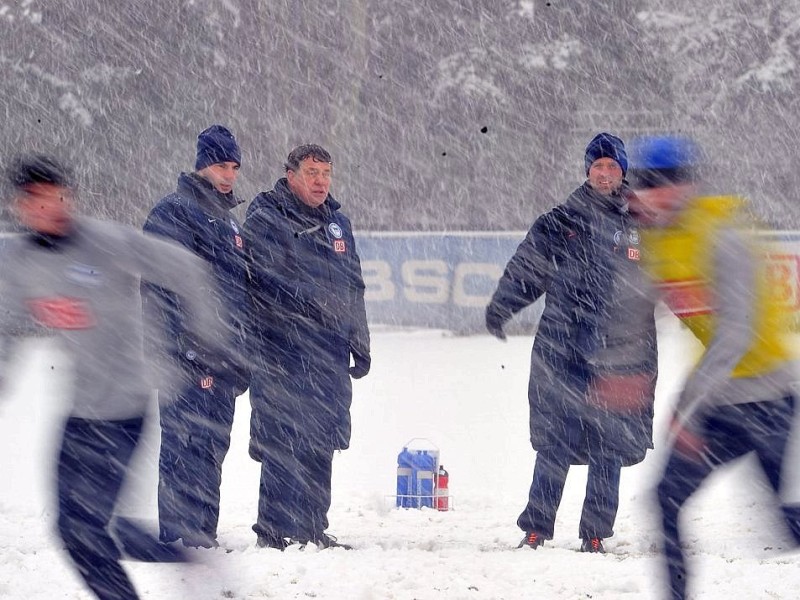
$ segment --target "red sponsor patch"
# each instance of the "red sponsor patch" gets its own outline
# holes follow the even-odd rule
[[[243,240],[241,236],[239,235],[235,235],[234,238],[236,247],[241,249],[242,247],[243,249]]]
[[[337,239],[333,241],[333,245],[335,252],[339,253],[343,253],[346,252],[346,246],[345,241],[340,239]]]
[[[800,256],[787,254],[768,254],[765,274],[767,286],[782,305],[789,309],[800,310]]]
[[[209,389],[213,386],[214,380],[215,379],[211,376],[206,376],[200,379],[200,387],[203,389]]]
[[[632,247],[628,247],[627,250],[627,255],[628,259],[636,261],[640,261],[640,250],[637,248]]]
[[[687,317],[710,314],[715,311],[711,305],[710,296],[707,286],[701,280],[676,280],[663,282],[659,286],[663,300],[677,317]]]
[[[95,326],[95,321],[91,307],[85,300],[71,297],[53,297],[49,298],[37,298],[28,300],[27,305],[33,317],[39,324],[53,329],[74,330],[87,329]]]

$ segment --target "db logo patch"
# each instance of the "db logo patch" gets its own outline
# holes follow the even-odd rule
[[[243,248],[243,240],[241,236],[237,234],[237,235],[234,236],[235,244],[237,248]]]
[[[635,261],[639,261],[640,259],[640,250],[637,248],[628,247],[627,249],[627,253],[628,259]]]
[[[206,376],[202,378],[201,377],[200,384],[201,389],[209,389],[213,386],[214,380],[215,379],[211,376]]]
[[[333,243],[334,250],[338,253],[342,253],[346,252],[346,246],[345,241],[340,239],[336,239]]]
[[[88,329],[95,325],[95,320],[90,305],[83,299],[68,297],[54,297],[52,298],[41,298],[31,299],[27,301],[28,308],[36,321],[43,326],[55,329],[72,330]]]

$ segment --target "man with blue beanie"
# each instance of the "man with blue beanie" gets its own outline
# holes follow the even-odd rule
[[[627,156],[623,141],[618,137],[608,133],[599,133],[589,143],[586,149],[584,158],[586,175],[589,175],[592,165],[598,160],[602,158],[609,158],[616,162],[622,172],[623,179],[627,173],[628,163]]]
[[[186,546],[216,548],[222,463],[229,447],[235,400],[249,386],[249,373],[243,354],[247,305],[247,271],[244,239],[238,222],[230,211],[242,201],[232,192],[241,164],[240,147],[231,131],[220,125],[213,125],[198,135],[194,173],[180,174],[176,191],[159,201],[147,218],[144,230],[177,242],[208,262],[215,277],[219,293],[214,302],[228,329],[220,351],[214,352],[198,343],[183,327],[183,306],[173,294],[148,282],[143,285],[144,310],[152,325],[161,331],[166,343],[154,349],[180,372],[179,381],[162,384],[159,390],[161,437],[158,496],[160,539],[165,542],[181,541]]]
[[[513,315],[546,294],[546,303],[533,344],[528,396],[530,408],[530,441],[537,454],[528,501],[516,524],[526,533],[518,547],[537,548],[553,538],[557,513],[570,465],[588,465],[588,481],[578,532],[583,552],[604,553],[603,539],[611,537],[618,507],[621,468],[642,461],[652,444],[653,403],[657,366],[654,302],[643,292],[646,280],[640,266],[639,232],[628,206],[628,191],[624,178],[629,163],[622,140],[608,133],[600,133],[587,144],[584,159],[587,180],[563,203],[538,218],[508,264],[486,311],[487,331],[504,340],[503,326]]]

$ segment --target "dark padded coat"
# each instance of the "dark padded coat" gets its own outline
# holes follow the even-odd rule
[[[567,201],[537,219],[509,262],[487,309],[487,320],[493,317],[503,323],[545,294],[545,305],[533,345],[529,389],[531,443],[536,450],[559,444],[570,453],[572,464],[587,464],[590,450],[586,433],[588,424],[603,432],[603,452],[618,456],[626,466],[641,461],[652,444],[653,400],[657,367],[656,335],[652,296],[647,294],[647,280],[640,266],[638,230],[622,196],[601,196],[586,183],[573,192]],[[586,401],[587,391],[594,378],[627,374],[646,373],[651,384],[647,391],[643,410],[634,414],[621,414],[602,410]]]
[[[238,395],[248,388],[249,372],[243,352],[248,308],[247,283],[248,279],[246,247],[240,225],[230,211],[241,202],[233,193],[221,194],[207,181],[195,174],[184,174],[179,177],[176,191],[160,200],[149,214],[144,226],[144,231],[177,242],[208,263],[214,276],[218,292],[215,301],[216,312],[226,327],[227,339],[221,340],[215,348],[202,348],[187,334],[182,322],[182,310],[175,295],[162,288],[144,282],[142,289],[144,311],[152,330],[162,332],[168,356],[186,369],[193,367],[186,360],[186,352],[194,352],[207,370],[232,385]]]
[[[253,307],[249,348],[254,364],[250,395],[252,407],[251,428],[251,455],[258,460],[272,441],[288,444],[302,443],[327,450],[344,449],[349,446],[351,428],[350,413],[352,386],[348,372],[351,354],[369,357],[369,339],[364,298],[365,288],[350,221],[340,210],[340,205],[330,194],[319,208],[309,208],[290,191],[286,178],[280,178],[272,190],[258,195],[248,209],[244,227],[251,249],[252,303]]]

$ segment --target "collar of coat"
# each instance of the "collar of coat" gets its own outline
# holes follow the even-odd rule
[[[305,204],[293,193],[289,187],[287,178],[279,178],[272,191],[261,193],[254,203],[257,203],[256,209],[263,203],[270,202],[277,206],[282,212],[296,214],[307,218],[329,220],[334,212],[341,208],[340,203],[332,197],[329,193],[323,204],[316,208],[311,207]]]
[[[622,214],[627,214],[629,209],[629,204],[627,198],[628,194],[631,193],[625,182],[619,191],[607,196],[599,193],[592,188],[587,181],[573,192],[565,203],[565,207],[582,214],[590,214],[599,210]]]
[[[181,173],[177,186],[177,194],[195,200],[204,212],[222,218],[226,218],[228,212],[244,201],[233,193],[223,194],[216,190],[211,183],[196,173]]]

